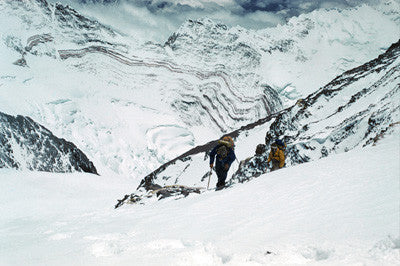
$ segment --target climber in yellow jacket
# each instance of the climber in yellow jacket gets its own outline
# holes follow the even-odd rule
[[[268,165],[272,160],[272,166],[271,171],[273,171],[282,168],[285,164],[285,157],[284,152],[280,149],[279,149],[277,144],[275,143],[274,142],[271,146],[271,150],[269,154],[267,162],[268,162]]]

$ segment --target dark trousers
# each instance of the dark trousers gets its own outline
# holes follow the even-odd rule
[[[218,178],[217,187],[217,188],[221,188],[225,186],[225,183],[227,176],[228,171],[226,170],[225,169],[223,165],[216,164],[216,173]]]
[[[272,160],[272,166],[271,171],[274,171],[279,169],[279,161],[275,160]]]

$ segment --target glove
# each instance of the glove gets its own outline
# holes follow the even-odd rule
[[[225,170],[227,171],[229,169],[229,165],[227,164],[225,164]]]
[[[210,168],[212,169],[213,168],[213,164],[210,164]]]

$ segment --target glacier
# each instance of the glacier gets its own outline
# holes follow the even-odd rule
[[[104,25],[91,18],[86,18],[72,8],[59,4],[48,3],[44,0],[28,1],[1,1],[0,8],[2,13],[0,50],[2,55],[0,87],[0,110],[11,115],[22,115],[30,117],[59,136],[76,144],[94,163],[100,174],[112,172],[130,176],[138,181],[145,174],[189,149],[286,107],[320,87],[340,73],[368,61],[398,39],[399,27],[397,1],[388,1],[378,6],[364,6],[344,11],[320,10],[291,19],[287,24],[274,28],[257,31],[247,30],[240,27],[229,27],[206,18],[198,20],[189,20],[163,44],[140,42],[109,25]],[[380,17],[373,24],[368,21],[370,16]],[[176,140],[174,145],[165,141],[172,138]],[[350,30],[355,34],[344,34]]]

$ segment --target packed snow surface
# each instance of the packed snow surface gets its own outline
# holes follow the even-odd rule
[[[142,205],[126,205],[116,210],[112,209],[116,199],[132,185],[132,180],[114,176],[98,176],[86,174],[54,174],[38,172],[23,172],[4,169],[0,170],[2,192],[0,196],[1,219],[0,265],[268,265],[272,264],[345,265],[395,265],[400,263],[399,212],[399,178],[400,174],[399,141],[398,134],[390,139],[386,139],[377,145],[331,156],[327,158],[266,174],[252,181],[217,192],[208,191],[179,200],[167,199]],[[212,183],[216,183],[216,177],[212,176]]]

